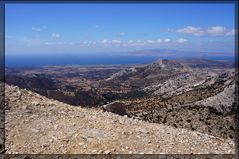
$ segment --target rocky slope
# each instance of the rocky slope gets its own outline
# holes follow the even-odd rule
[[[130,88],[143,88],[159,82],[163,82],[180,74],[182,74],[188,72],[192,72],[192,69],[186,65],[174,60],[170,60],[164,59],[163,60],[159,60],[153,63],[146,65],[138,66],[129,68],[112,75],[112,76],[104,81],[100,83],[105,86],[109,85],[109,83],[119,87],[123,85],[126,85]]]
[[[11,154],[15,154],[19,153],[26,154],[36,154],[34,153],[46,154],[55,153],[53,154],[70,153],[74,154],[85,153],[101,153],[110,154],[141,153],[149,154],[153,153],[188,154],[192,153],[197,154],[220,154],[235,153],[235,145],[233,140],[216,137],[202,133],[190,131],[186,129],[176,128],[165,126],[161,124],[149,123],[139,120],[116,115],[109,112],[104,112],[98,109],[87,109],[79,107],[75,107],[56,101],[47,98],[38,94],[12,86],[6,85],[5,94],[6,92],[6,118],[5,122],[6,134],[6,153]]]
[[[197,131],[209,134],[220,137],[234,139],[236,134],[236,128],[235,117],[237,113],[235,96],[236,98],[235,89],[235,74],[220,74],[209,78],[205,80],[199,84],[195,86],[190,85],[191,89],[185,89],[185,87],[179,91],[179,89],[171,90],[173,93],[168,89],[168,94],[166,91],[164,96],[157,96],[148,98],[133,100],[127,100],[122,102],[126,109],[126,112],[132,117],[142,119],[146,121],[168,125],[172,126],[176,128],[185,128],[193,131]],[[158,89],[163,92],[167,89]]]

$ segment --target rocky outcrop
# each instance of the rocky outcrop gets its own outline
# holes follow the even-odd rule
[[[113,102],[102,106],[102,109],[105,111],[111,112],[119,115],[123,115],[121,116],[127,115],[126,109],[124,104],[119,101],[115,101]]]
[[[235,95],[235,84],[231,85],[230,85],[224,88],[224,90],[216,95],[205,99],[197,102],[194,104],[199,105],[206,107],[213,107],[216,111],[220,113],[225,114],[231,113],[233,105],[233,104],[235,101],[236,96]]]
[[[157,83],[166,81],[166,80],[178,75],[179,74],[188,72],[192,72],[191,68],[179,62],[172,60],[162,59],[164,60],[159,60],[151,64],[135,67],[128,68],[121,71],[115,74],[114,74],[109,78],[102,82],[103,86],[109,84],[118,86],[125,85],[126,85],[133,88],[143,88],[151,85]]]

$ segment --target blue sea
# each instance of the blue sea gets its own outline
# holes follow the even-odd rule
[[[46,55],[42,56],[38,55],[33,56],[31,55],[26,55],[22,56],[16,55],[5,55],[5,67],[39,67],[53,65],[96,65],[103,64],[101,65],[116,64],[144,64],[151,63],[157,60],[162,59],[173,59],[192,58],[196,58],[194,57],[166,57],[160,56],[162,57],[156,56],[144,56],[122,55],[82,55],[78,56],[74,55],[68,55],[64,54],[66,55]],[[228,60],[234,62],[235,59],[234,56],[211,56],[207,57],[199,57],[201,58],[213,60]]]

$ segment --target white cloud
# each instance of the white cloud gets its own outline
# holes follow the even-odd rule
[[[168,38],[164,38],[166,39],[161,40],[163,39],[159,39],[153,40],[155,39],[141,40],[130,40],[125,43],[129,44],[129,46],[138,46],[149,45],[153,45],[151,44],[156,45],[162,43],[167,43],[172,42],[172,40]],[[185,39],[183,39],[183,40],[187,40]],[[181,40],[182,42],[182,38]]]
[[[133,46],[142,46],[148,43],[147,42],[147,41],[140,40],[136,40],[133,44],[130,45]]]
[[[184,43],[188,41],[187,39],[181,38],[175,41],[179,43]]]
[[[127,33],[123,32],[118,32],[117,35],[119,36],[123,36]]]
[[[55,38],[60,38],[60,34],[56,33],[52,33],[52,37]]]
[[[134,43],[134,40],[130,40],[129,39],[128,44]]]
[[[215,35],[224,35],[225,31],[226,33],[226,28],[225,27],[217,26],[213,26],[215,27],[211,27],[206,30],[208,34]]]
[[[118,44],[122,42],[119,40],[112,40],[111,42],[114,44]]]
[[[181,29],[177,29],[176,32],[180,33],[189,34],[187,35],[202,36],[227,36],[234,35],[235,33],[234,29],[230,30],[225,27],[221,26],[214,26],[207,28],[203,28],[191,26],[187,26],[187,27]]]
[[[224,27],[220,26],[214,26],[212,27],[211,27],[206,30],[208,34],[212,35],[213,36],[224,36],[227,35],[225,36],[234,35],[235,31],[233,30],[235,29],[229,30]]]
[[[204,35],[204,31],[199,27],[187,26],[187,27],[180,29],[175,30],[179,33],[183,33],[197,36],[201,36]]]
[[[140,43],[141,43],[141,40],[138,40],[135,42]]]
[[[162,43],[162,39],[158,39],[157,42],[158,43]]]
[[[42,31],[42,29],[37,27],[32,27],[32,29],[31,27],[32,31],[37,31],[38,32]]]
[[[108,42],[109,41],[105,39],[100,42],[103,44],[104,44]]]
[[[167,38],[163,40],[165,41],[164,42],[168,43],[169,41],[170,43],[171,39]]]
[[[146,40],[146,43],[151,44],[155,43],[155,41],[153,40]]]
[[[229,36],[235,35],[236,31],[235,33],[235,29],[231,29],[233,30],[227,32],[226,35]]]
[[[68,46],[73,45],[86,46],[84,47],[93,46],[126,46],[124,47],[130,46],[128,47],[135,46],[147,46],[163,44],[170,43],[174,42],[181,43],[187,42],[187,39],[182,38],[178,39],[174,39],[167,38],[163,39],[157,39],[137,40],[123,40],[115,39],[111,40],[105,39],[98,41],[82,41],[77,43],[67,42],[44,42],[45,45],[66,45]]]

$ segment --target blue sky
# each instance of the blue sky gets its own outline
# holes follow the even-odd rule
[[[235,8],[234,4],[165,4],[160,4],[7,4],[5,10],[6,50],[6,54],[44,54],[57,53],[61,54],[68,53],[73,53],[77,54],[86,53],[116,52],[146,49],[170,49],[190,51],[221,52],[230,53],[234,53],[234,42]]]

